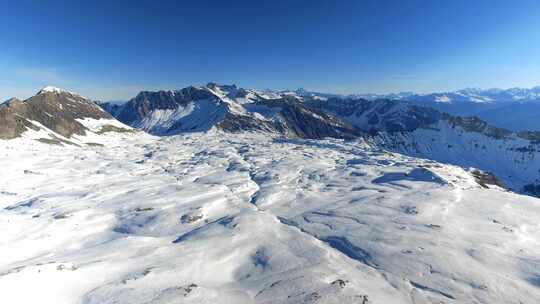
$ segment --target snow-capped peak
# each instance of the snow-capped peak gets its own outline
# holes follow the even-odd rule
[[[79,94],[66,90],[62,89],[52,86],[46,86],[37,93],[39,96],[39,94],[48,93],[54,93],[58,94],[65,93],[73,95],[80,96]]]
[[[40,90],[40,92],[48,92],[59,93],[66,92],[68,91],[52,86],[47,86]]]

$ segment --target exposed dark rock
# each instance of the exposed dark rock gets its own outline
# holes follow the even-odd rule
[[[105,125],[101,127],[101,129],[96,133],[99,134],[103,134],[108,132],[127,133],[133,133],[136,131],[132,129],[118,127],[111,125]]]
[[[80,146],[72,142],[58,137],[52,134],[50,134],[48,135],[52,137],[50,138],[38,138],[37,141],[42,142],[48,144],[60,145],[64,144],[76,146]]]
[[[269,121],[257,119],[250,116],[238,115],[234,115],[230,113],[226,113],[224,118],[221,122],[217,124],[217,127],[223,130],[231,132],[254,131],[259,131],[276,133],[279,132],[275,125]]]
[[[402,209],[404,213],[412,215],[417,215],[419,213],[416,207],[417,206],[401,206],[401,210]]]
[[[185,286],[181,286],[177,288],[182,291],[184,297],[188,296],[194,289],[198,287],[198,285],[193,283],[190,284]]]
[[[280,99],[259,101],[248,109],[258,113],[265,114],[263,109],[266,108],[276,112],[280,118],[274,120],[275,127],[279,132],[290,136],[303,138],[318,139],[327,137],[340,138],[353,138],[362,135],[361,131],[356,130],[353,126],[345,122],[336,116],[320,110],[308,107],[293,97],[285,97]]]
[[[329,112],[334,114],[353,125],[360,130],[367,132],[395,132],[412,131],[421,128],[425,128],[436,122],[440,119],[441,114],[434,109],[409,104],[405,102],[401,101],[385,99],[371,100],[347,98],[330,98],[326,100],[312,99],[305,102],[310,107]]]
[[[471,172],[471,173],[475,179],[478,184],[484,188],[489,188],[488,184],[489,185],[495,185],[500,187],[506,190],[506,186],[493,174],[489,172],[485,172],[477,170],[475,170]]]
[[[64,213],[60,213],[53,216],[54,219],[65,219],[70,217],[71,215],[72,214]]]
[[[172,135],[184,132],[206,131],[214,127],[229,132],[255,131],[260,132],[266,132],[294,137],[317,139],[328,137],[341,138],[353,138],[362,134],[354,128],[334,115],[307,106],[298,99],[290,96],[271,100],[262,98],[257,93],[238,88],[234,85],[228,86],[220,86],[214,83],[210,83],[205,87],[189,87],[174,91],[142,92],[119,109],[104,105],[120,121],[134,127],[140,127],[153,134],[160,135]],[[149,117],[157,111],[182,111],[186,109],[185,114],[170,117],[168,121],[152,121]],[[249,93],[250,97],[247,104],[231,103],[231,99],[246,97]]]
[[[107,112],[111,114],[112,116],[116,116],[120,109],[122,109],[123,104],[122,103],[114,102],[98,102],[98,105]]]
[[[174,110],[181,106],[186,106],[191,102],[206,99],[214,99],[217,97],[207,90],[202,89],[191,86],[180,90],[170,91],[158,91],[154,92],[148,91],[142,91],[135,97],[122,106],[121,109],[117,109],[117,113],[116,118],[122,122],[131,125],[141,120],[154,110]]]
[[[87,129],[75,119],[93,118],[94,119],[112,119],[111,115],[103,110],[94,103],[78,95],[62,91],[40,91],[38,94],[24,101],[14,100],[0,105],[0,122],[0,139],[8,139],[15,138],[19,136],[28,129],[39,130],[38,126],[34,125],[31,121],[37,122],[51,130],[65,137],[70,137],[74,134],[80,135],[84,135]]]
[[[359,302],[357,303],[362,304],[370,304],[371,302],[370,303],[368,295],[356,295],[355,298],[357,298]]]
[[[348,281],[340,279],[338,279],[334,281],[330,284],[332,285],[340,287],[342,289],[347,285]]]
[[[58,140],[45,138],[38,138],[37,141],[48,144],[57,145],[62,145],[62,142]]]
[[[491,126],[486,122],[482,120],[477,117],[466,117],[452,116],[444,113],[442,118],[448,121],[452,127],[459,126],[464,130],[468,132],[472,132],[481,133],[487,136],[492,137],[498,139],[502,139],[507,138],[513,134],[513,132],[509,130],[498,128]]]
[[[192,223],[197,221],[203,218],[203,215],[201,214],[185,214],[181,216],[181,223]]]
[[[99,143],[96,143],[90,142],[85,144],[88,146],[99,147],[104,147],[104,145]]]

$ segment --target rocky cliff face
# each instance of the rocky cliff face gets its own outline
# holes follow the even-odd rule
[[[364,131],[385,131],[389,132],[404,131],[410,131],[422,127],[430,125],[440,119],[441,114],[437,111],[430,108],[416,106],[401,101],[385,99],[373,100],[346,98],[330,98],[325,100],[315,99],[309,99],[305,101],[308,106],[333,113],[357,128]]]
[[[285,96],[271,99],[253,90],[244,90],[233,85],[223,86],[211,83],[203,87],[190,87],[174,91],[142,92],[119,109],[115,109],[113,113],[117,119],[136,128],[140,128],[157,135],[172,135],[184,132],[206,131],[215,128],[230,132],[251,131],[261,131],[295,137],[308,138],[322,138],[327,137],[350,138],[361,134],[355,128],[333,115],[304,105],[301,100],[290,96]]]
[[[250,110],[273,120],[276,127],[282,133],[288,136],[304,138],[312,138],[319,139],[327,137],[340,138],[353,138],[361,135],[362,133],[351,125],[336,116],[321,110],[309,107],[294,97],[284,97],[279,99],[262,100],[247,107]]]
[[[215,96],[206,90],[201,90],[195,87],[188,87],[180,90],[170,91],[155,91],[157,92],[145,91],[141,92],[134,98],[121,107],[116,118],[123,122],[131,125],[141,121],[155,111],[162,111],[175,110],[182,107],[186,107],[192,102],[202,100],[216,100]]]
[[[75,134],[78,135],[84,135],[87,129],[78,119],[92,118],[93,119],[113,119],[113,117],[97,105],[89,100],[76,94],[54,88],[47,87],[34,96],[24,101],[15,99],[0,105],[0,139],[9,139],[18,137],[24,132],[29,129],[39,130],[41,125],[54,132],[68,138]]]

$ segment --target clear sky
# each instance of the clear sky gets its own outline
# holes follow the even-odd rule
[[[154,1],[108,1],[92,0],[48,1],[0,0],[0,98],[28,97],[45,85],[52,85],[76,91],[88,97],[105,100],[129,99],[142,89],[172,89],[209,82],[234,83],[244,87],[281,89],[302,87],[313,90],[342,93],[380,93],[402,91],[428,92],[453,90],[468,87],[529,87],[540,85],[540,1],[536,0],[448,0],[426,0],[320,1],[310,0],[236,1],[232,0]]]

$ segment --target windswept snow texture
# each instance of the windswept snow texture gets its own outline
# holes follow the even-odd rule
[[[526,185],[531,184],[540,184],[540,143],[535,140],[528,140],[513,134],[500,138],[477,132],[465,130],[463,126],[454,125],[447,120],[440,120],[429,128],[420,128],[411,132],[380,133],[375,139],[377,145],[392,151],[416,157],[423,157],[441,162],[457,165],[466,168],[477,168],[494,173],[510,189],[523,192]]]
[[[360,140],[284,140],[261,134],[226,134],[219,131],[159,138],[126,134],[104,134],[100,147],[53,146],[35,142],[26,145],[24,137],[0,142],[0,236],[0,303],[397,303],[540,303],[540,199],[491,188],[482,188],[469,173],[458,167],[400,155],[373,148]]]

